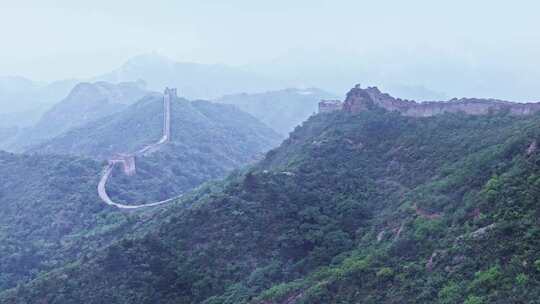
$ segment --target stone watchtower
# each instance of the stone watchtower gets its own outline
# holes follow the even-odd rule
[[[339,100],[321,100],[318,105],[319,109],[319,113],[326,113],[341,110],[343,107],[343,103]]]
[[[173,99],[178,97],[177,94],[177,88],[170,88],[166,87],[164,91],[164,96],[169,96],[169,98]]]

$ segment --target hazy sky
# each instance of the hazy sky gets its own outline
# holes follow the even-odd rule
[[[293,63],[331,68],[346,65],[362,67],[383,77],[390,73],[415,70],[419,73],[448,73],[450,79],[459,75],[463,66],[481,76],[491,77],[490,72],[537,76],[540,65],[540,1],[457,0],[447,1],[425,0],[368,1],[280,0],[265,1],[243,0],[178,1],[96,0],[89,1],[49,0],[0,0],[0,35],[2,42],[0,61],[0,75],[20,75],[39,80],[90,76],[111,70],[133,55],[155,51],[180,61],[192,61],[206,63],[225,63],[233,65],[265,65]],[[441,86],[423,79],[421,85]]]

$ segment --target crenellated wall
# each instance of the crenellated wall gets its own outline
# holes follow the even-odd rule
[[[507,111],[513,115],[528,115],[540,111],[540,103],[517,103],[493,99],[477,99],[473,98],[459,99],[453,99],[449,101],[431,102],[425,102],[419,103],[414,101],[398,99],[381,92],[375,87],[371,87],[363,89],[358,85],[348,93],[343,106],[344,110],[351,113],[357,113],[377,107],[381,107],[389,111],[397,111],[406,116],[419,117],[427,117],[447,113],[456,113],[461,112],[473,115],[482,115],[504,111]]]

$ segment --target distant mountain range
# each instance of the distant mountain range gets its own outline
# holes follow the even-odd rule
[[[254,116],[284,136],[285,136],[297,126],[307,119],[312,114],[317,112],[318,102],[322,99],[329,99],[336,98],[336,96],[328,92],[316,88],[302,89],[293,89],[289,89],[250,94],[245,93],[228,95],[216,99],[217,102],[236,105],[244,111]]]
[[[190,99],[214,99],[223,95],[244,92],[250,93],[263,91],[285,87],[283,83],[240,68],[217,64],[204,64],[184,62],[177,62],[171,59],[155,54],[144,54],[130,59],[114,70],[95,77],[84,79],[71,79],[55,81],[50,83],[41,83],[21,77],[0,77],[0,127],[27,127],[34,124],[40,117],[44,113],[59,101],[66,97],[71,90],[79,83],[86,83],[107,82],[115,84],[144,81],[147,85],[147,90],[161,91],[166,86],[178,88],[182,95]]]
[[[177,87],[182,96],[191,99],[208,99],[217,98],[223,95],[244,92],[253,93],[283,87],[279,82],[239,68],[217,64],[204,64],[184,62],[177,62],[168,58],[154,54],[144,54],[131,59],[113,71],[97,77],[94,79],[115,83],[142,79],[147,82],[149,89],[160,90],[167,86]]]
[[[69,95],[56,104],[45,113],[35,125],[29,128],[22,130],[13,141],[7,147],[13,150],[23,150],[29,146],[35,145],[61,134],[69,129],[83,125],[87,123],[120,111],[149,93],[146,89],[144,83],[140,81],[138,82],[112,84],[104,82],[88,83],[79,83],[72,89]]]
[[[78,80],[63,80],[54,82],[47,84],[38,83],[22,77],[0,77],[0,127],[4,126],[14,126],[25,127],[31,125],[37,121],[42,113],[48,108],[66,96],[75,84],[79,82]]]
[[[323,98],[334,98],[333,94],[315,88],[299,89],[271,90],[279,85],[272,81],[241,69],[220,65],[212,65],[189,63],[179,63],[156,54],[148,54],[132,58],[116,70],[94,78],[90,82],[73,80],[59,81],[43,87],[29,80],[14,77],[0,79],[0,98],[18,101],[21,106],[17,109],[24,112],[6,112],[0,113],[2,133],[0,139],[0,147],[13,151],[22,151],[27,147],[36,145],[70,129],[119,111],[152,91],[161,91],[165,86],[178,87],[179,95],[189,99],[212,98],[217,102],[235,105],[254,116],[284,136],[316,110],[318,101]],[[36,103],[35,100],[46,100],[42,103]],[[57,98],[56,105],[51,98]],[[26,96],[31,99],[26,102]]]
[[[284,87],[302,85],[300,76],[277,81],[280,69],[294,74],[300,71],[287,70],[282,64],[238,67],[216,64],[205,64],[175,61],[169,58],[155,54],[143,54],[130,59],[116,69],[88,79],[72,79],[57,81],[47,84],[39,83],[20,77],[0,77],[0,128],[13,130],[13,127],[26,128],[37,123],[41,117],[59,101],[64,99],[78,83],[100,83],[105,86],[105,82],[116,84],[140,82],[144,81],[147,91],[160,91],[167,86],[178,88],[180,95],[190,99],[213,99],[219,102],[234,104],[258,118],[282,134],[286,134],[311,114],[315,108],[315,101],[322,98],[333,98],[334,94],[317,89],[298,90],[292,89],[276,91]],[[404,85],[393,84],[388,90],[397,95],[418,100],[440,100],[445,98],[444,94],[437,93],[422,86]],[[316,72],[325,76],[317,81],[306,76],[313,83],[324,86],[325,79],[331,82],[339,80],[330,69]],[[66,122],[62,120],[51,124],[60,125]],[[59,113],[57,106],[52,112]],[[348,82],[341,80],[341,85]],[[43,130],[56,129],[47,127]],[[265,73],[271,70],[275,73]],[[106,108],[104,112],[111,110]],[[83,122],[90,120],[85,118]],[[4,142],[3,147],[7,147]],[[305,103],[306,107],[301,106]]]

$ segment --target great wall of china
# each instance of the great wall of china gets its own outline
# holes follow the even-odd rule
[[[505,111],[513,115],[528,115],[540,112],[540,103],[517,103],[493,99],[454,99],[449,101],[431,102],[418,102],[396,98],[382,92],[376,87],[361,88],[358,84],[349,91],[344,102],[337,100],[322,100],[319,104],[319,112],[324,113],[342,110],[353,114],[369,110],[377,107],[398,112],[405,116],[418,117],[428,117],[445,113],[464,113],[472,115],[485,115]],[[177,199],[177,197],[158,202],[128,205],[116,203],[108,196],[106,189],[106,184],[117,164],[122,166],[123,172],[129,176],[136,174],[136,158],[146,155],[158,150],[161,146],[170,141],[170,128],[171,120],[170,116],[171,100],[177,97],[176,89],[165,88],[163,102],[164,109],[163,126],[163,135],[158,142],[144,147],[133,153],[116,154],[108,160],[108,164],[104,169],[98,185],[98,195],[106,204],[124,209],[135,209],[160,205]]]
[[[178,197],[171,198],[163,201],[141,204],[131,204],[129,205],[117,203],[112,200],[107,193],[106,188],[106,184],[112,173],[114,168],[117,164],[121,166],[124,174],[131,176],[136,173],[136,157],[144,156],[158,150],[163,145],[170,141],[171,109],[171,100],[177,98],[177,90],[173,88],[166,88],[164,92],[163,103],[164,114],[163,119],[163,136],[154,144],[148,145],[133,153],[119,153],[110,158],[107,165],[104,169],[97,188],[98,194],[102,201],[109,205],[124,209],[135,209],[147,207],[157,206],[177,199]]]
[[[355,114],[378,107],[383,108],[389,111],[396,111],[406,116],[417,117],[428,117],[445,113],[458,113],[460,112],[472,115],[486,115],[492,113],[502,112],[506,111],[512,115],[529,115],[540,111],[540,103],[519,103],[493,99],[478,99],[474,98],[454,99],[448,101],[426,102],[417,102],[395,98],[387,94],[380,92],[377,87],[370,87],[363,89],[358,85],[349,92],[344,102],[332,100],[324,100],[319,103],[319,112],[330,112],[340,110]]]

